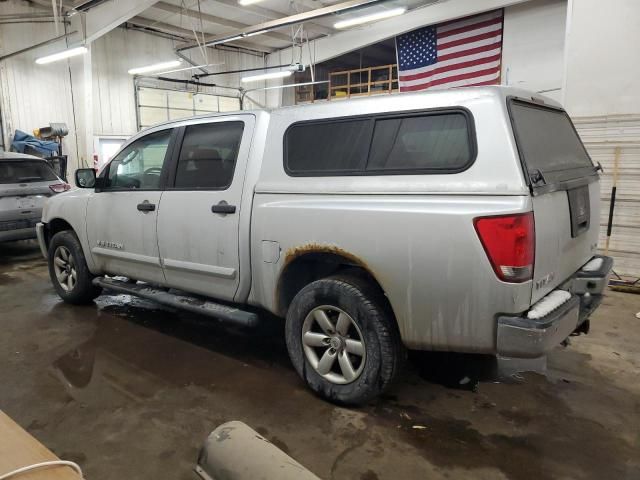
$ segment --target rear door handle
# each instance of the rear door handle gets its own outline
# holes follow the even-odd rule
[[[154,211],[156,207],[156,205],[149,202],[145,200],[145,201],[137,205],[137,210],[144,212],[147,212]]]
[[[236,212],[236,207],[237,206],[228,204],[226,201],[222,200],[218,204],[214,205],[210,208],[213,213],[224,214],[232,214]]]

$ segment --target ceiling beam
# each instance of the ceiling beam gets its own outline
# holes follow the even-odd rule
[[[301,63],[310,64],[313,60],[317,63],[332,59],[344,54],[422,27],[477,14],[496,9],[527,2],[532,0],[484,0],[480,2],[476,0],[457,0],[455,1],[431,1],[425,5],[409,11],[406,14],[360,27],[346,30],[329,37],[324,37],[313,41],[314,59],[310,58],[308,49],[302,49],[302,56]],[[269,65],[279,64],[281,58],[288,58],[293,54],[289,47],[266,57]]]
[[[268,20],[275,20],[283,17],[282,13],[262,7],[256,4],[254,4],[243,6],[239,4],[237,0],[212,0],[212,3],[218,3],[237,10],[254,14],[262,17]],[[329,35],[335,32],[337,30],[312,22],[307,22],[306,24],[308,31],[323,35]],[[316,8],[317,4],[311,7],[312,8]]]
[[[87,11],[92,8],[94,8],[108,0],[77,0],[73,2],[73,9],[79,11]]]
[[[270,31],[276,29],[283,28],[288,26],[301,24],[311,20],[349,11],[356,10],[368,6],[384,2],[386,0],[348,0],[348,1],[333,5],[265,22],[244,29],[240,29],[214,38],[209,44],[225,43],[230,39],[238,36],[243,37],[266,30]],[[186,50],[192,48],[198,47],[198,43],[193,43],[178,50]]]
[[[165,23],[137,16],[128,20],[127,23],[141,27],[154,29],[166,33],[178,36],[184,38],[186,42],[194,38],[193,31]],[[275,49],[266,46],[245,41],[237,40],[228,44],[256,51],[266,53],[272,53]],[[210,34],[205,34],[205,41],[210,40],[215,37]]]
[[[27,2],[29,7],[40,10],[50,12],[52,15],[52,4],[50,0],[30,0]],[[68,8],[67,4],[63,2],[63,7]]]
[[[132,18],[153,5],[158,0],[111,0],[100,4],[84,13],[86,25],[86,42],[90,43]]]
[[[161,1],[159,1],[151,8],[159,9],[169,13],[180,14],[198,20],[202,19],[202,21],[237,29],[242,29],[247,27],[250,25],[244,23],[204,13],[200,14],[200,12],[194,10],[186,9],[176,5]],[[287,35],[275,32],[265,33],[264,35],[275,40],[291,43],[291,38]]]

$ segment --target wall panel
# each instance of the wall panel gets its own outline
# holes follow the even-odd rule
[[[563,82],[565,30],[567,7],[567,0],[541,0],[507,7],[504,16],[502,72],[502,84],[541,92],[560,101]]]
[[[133,77],[126,72],[129,68],[175,59],[174,40],[130,29],[117,28],[92,43],[91,54],[43,66],[35,64],[35,58],[64,49],[66,45],[64,40],[4,61],[0,65],[0,110],[2,114],[2,136],[7,146],[16,128],[29,132],[50,122],[65,122],[71,131],[62,144],[70,159],[70,170],[92,162],[91,155],[95,136],[108,135],[129,136],[137,132],[136,109]],[[6,25],[0,26],[0,55],[15,51],[56,36],[52,23]],[[236,70],[246,68],[259,68],[265,65],[263,56],[234,51],[217,50],[210,48],[205,62],[197,48],[187,53],[198,63],[214,63],[210,71]],[[2,3],[2,13],[27,13],[40,11],[28,7],[26,2],[11,0]],[[224,86],[240,87],[241,73],[211,77],[204,81]],[[174,78],[190,78],[194,71],[169,75]],[[235,91],[218,89],[218,94],[235,95]],[[195,87],[181,87],[175,86],[185,91],[194,91]],[[90,67],[90,75],[85,76],[85,64]],[[86,104],[92,117],[85,118]],[[257,98],[264,98],[264,94],[256,94]],[[70,29],[80,29],[74,25]]]
[[[612,232],[609,245],[609,254],[614,257],[616,274],[640,278],[640,115],[615,115],[611,116],[578,117],[573,120],[594,162],[599,162],[604,170],[601,179],[601,190],[602,208],[600,222],[600,248],[604,250],[606,242],[606,234],[612,187],[616,168],[618,173],[616,199],[614,210]],[[616,152],[617,148],[619,153],[616,167]]]
[[[59,62],[47,65],[36,65],[35,59],[65,46],[65,41],[61,40],[55,44],[8,59],[0,63],[0,110],[2,114],[3,139],[7,149],[10,145],[10,140],[16,128],[31,133],[33,129],[46,126],[51,122],[62,122],[68,125],[70,132],[63,142],[63,150],[74,160],[77,154],[74,113],[72,98],[75,93],[72,88],[70,69],[82,64],[82,60],[72,58],[69,63]],[[41,23],[33,27],[26,24],[4,24],[0,26],[0,55],[4,55],[57,36],[53,24]],[[1,13],[32,13],[40,11],[29,7],[27,3],[12,0],[2,3]]]

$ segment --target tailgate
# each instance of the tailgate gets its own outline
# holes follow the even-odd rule
[[[536,254],[535,259],[532,298],[532,303],[537,301],[572,275],[596,253],[598,237],[600,206],[599,182],[595,182],[577,189],[585,189],[588,195],[588,225],[583,225],[583,230],[578,232],[577,236],[572,236],[572,209],[569,205],[568,195],[575,195],[569,190],[557,191],[540,195],[533,198],[533,207],[535,220],[536,240]],[[576,207],[573,207],[573,217],[577,216]]]
[[[532,303],[537,301],[570,277],[596,253],[598,238],[600,207],[599,177],[567,114],[561,109],[519,100],[510,99],[509,109],[520,156],[525,173],[529,180],[533,196],[532,200],[535,223],[536,246],[532,292]]]
[[[39,217],[43,206],[46,199],[52,195],[52,191],[49,188],[49,182],[36,182],[38,183],[14,184],[0,184],[0,221]]]

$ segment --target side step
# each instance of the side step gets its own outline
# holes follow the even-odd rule
[[[202,299],[198,297],[174,293],[145,284],[135,284],[104,277],[96,277],[93,281],[94,285],[117,292],[133,295],[154,301],[161,304],[180,309],[216,318],[222,321],[228,322],[247,327],[256,327],[260,321],[257,314],[229,306]]]

